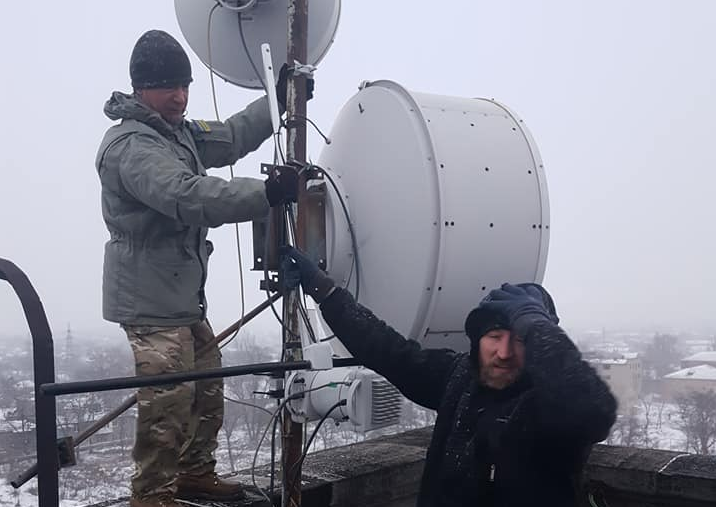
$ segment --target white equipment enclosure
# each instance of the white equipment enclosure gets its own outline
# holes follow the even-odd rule
[[[265,43],[269,44],[275,55],[274,68],[277,72],[286,59],[288,15],[288,0],[223,0],[218,3],[214,0],[175,0],[175,10],[182,33],[197,56],[219,76],[232,83],[245,88],[263,88],[254,66],[260,69],[262,60],[260,45]],[[341,6],[340,0],[311,0],[309,4],[308,41],[308,61],[300,64],[316,65],[325,55],[333,42],[339,21]],[[250,56],[250,60],[243,47],[242,34]]]
[[[489,291],[505,282],[541,282],[544,274],[549,240],[549,211],[545,176],[538,150],[523,121],[504,106],[492,100],[460,98],[414,93],[389,80],[365,83],[340,111],[318,163],[334,181],[347,206],[357,241],[359,300],[406,337],[421,341],[424,346],[466,350],[469,345],[463,330],[465,316]],[[356,294],[356,279],[353,244],[345,214],[334,188],[329,183],[326,216],[326,251],[329,275]]]
[[[286,384],[287,395],[307,394],[288,403],[294,421],[301,422],[316,420],[327,414],[336,422],[349,421],[353,424],[355,430],[363,433],[399,423],[402,404],[402,396],[398,390],[382,377],[366,368],[350,368],[333,368],[329,370],[315,372],[296,372],[289,375]],[[345,400],[346,404],[331,410],[339,400]]]

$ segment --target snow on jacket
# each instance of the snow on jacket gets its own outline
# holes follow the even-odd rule
[[[96,165],[102,185],[102,212],[111,237],[105,245],[103,282],[103,314],[105,319],[129,325],[182,326],[201,321],[206,313],[205,287],[209,247],[206,240],[208,229],[222,224],[247,221],[265,216],[269,209],[263,181],[255,178],[234,178],[230,180],[206,175],[206,168],[226,166],[259,147],[272,131],[266,97],[257,100],[225,122],[186,121],[175,127],[132,95],[115,91],[105,105],[104,112],[110,119],[122,121],[107,131],[98,151]]]
[[[427,455],[417,505],[421,507],[445,506],[520,507],[531,505],[576,506],[576,491],[583,466],[592,444],[605,439],[616,416],[616,399],[594,369],[581,359],[581,354],[561,328],[549,322],[535,323],[525,337],[526,349],[525,372],[516,383],[502,390],[491,389],[481,384],[469,355],[445,349],[422,349],[415,340],[407,340],[367,309],[356,303],[347,291],[338,289],[321,304],[321,311],[327,323],[352,354],[366,366],[383,375],[409,399],[427,408],[437,410],[437,418]]]

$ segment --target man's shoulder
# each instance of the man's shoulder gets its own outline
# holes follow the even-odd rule
[[[110,127],[105,133],[105,137],[115,137],[119,135],[136,134],[142,134],[159,137],[162,137],[161,133],[149,125],[139,120],[133,119],[124,119],[119,123]]]
[[[104,152],[111,146],[122,140],[127,140],[133,136],[137,135],[148,136],[159,140],[164,138],[161,134],[151,127],[140,121],[131,119],[124,119],[121,123],[111,126],[105,133],[99,149],[100,153]]]
[[[452,366],[453,368],[450,377],[449,388],[454,389],[469,383],[472,378],[472,362],[468,353],[460,352],[455,352],[452,358]]]
[[[205,134],[210,133],[214,130],[216,125],[218,122],[213,121],[209,121],[198,119],[193,119],[189,120],[186,120],[184,124],[187,129],[194,135],[199,134]]]
[[[96,160],[96,167],[99,168],[106,156],[111,152],[118,153],[130,140],[133,136],[148,136],[156,140],[162,140],[163,136],[149,126],[137,120],[129,119],[124,119],[121,123],[112,126],[106,131],[98,149]]]

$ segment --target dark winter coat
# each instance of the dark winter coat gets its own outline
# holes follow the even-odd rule
[[[364,364],[387,378],[409,399],[427,408],[437,410],[437,419],[428,451],[417,506],[422,507],[444,506],[515,507],[546,505],[553,507],[575,505],[575,485],[592,444],[604,439],[615,419],[616,402],[608,387],[582,358],[580,353],[561,328],[549,322],[535,323],[526,335],[526,371],[516,383],[502,390],[489,389],[480,383],[469,355],[448,350],[422,349],[415,340],[406,340],[369,310],[356,303],[350,294],[342,289],[338,289],[321,304],[322,313],[327,323],[352,354]]]
[[[260,98],[224,122],[186,121],[174,127],[132,95],[115,92],[105,105],[105,113],[110,119],[122,121],[107,131],[97,154],[96,165],[102,183],[102,211],[111,238],[105,245],[103,285],[103,314],[105,319],[129,325],[176,326],[189,325],[203,320],[207,309],[204,293],[209,250],[206,240],[208,229],[226,223],[242,222],[265,216],[269,209],[263,181],[255,178],[234,178],[230,180],[206,175],[206,168],[228,165],[259,147],[272,133],[267,98]]]

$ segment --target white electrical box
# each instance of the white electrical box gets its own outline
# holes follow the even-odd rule
[[[290,401],[288,407],[295,422],[304,422],[318,420],[326,415],[337,422],[348,421],[354,425],[356,431],[364,432],[396,424],[400,420],[403,398],[399,391],[384,378],[371,370],[363,368],[336,368],[326,371],[302,371],[291,374],[286,382],[286,395],[290,396],[305,393],[301,398]],[[345,405],[330,409],[341,401],[345,399]]]

